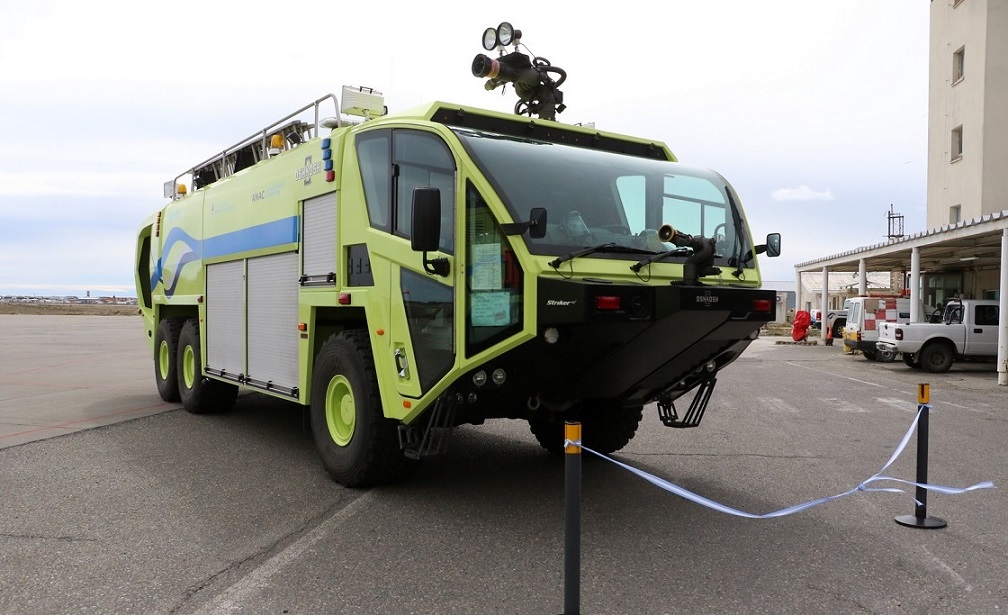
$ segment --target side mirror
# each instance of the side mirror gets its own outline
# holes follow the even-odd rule
[[[780,233],[771,233],[767,235],[766,242],[766,253],[768,257],[778,257],[781,253],[781,237]]]
[[[423,261],[424,269],[430,274],[445,277],[449,275],[450,267],[448,259],[443,257],[429,259],[427,253],[439,250],[440,240],[441,212],[441,200],[439,188],[418,187],[413,189],[411,219],[411,248],[415,251],[423,252]]]
[[[520,235],[528,231],[530,238],[537,239],[541,239],[546,236],[547,224],[547,209],[540,207],[535,207],[530,210],[529,220],[527,222],[505,223],[500,226],[505,235]]]
[[[412,192],[411,245],[413,250],[422,252],[437,251],[440,243],[441,208],[440,190],[436,188],[424,187],[416,187]]]

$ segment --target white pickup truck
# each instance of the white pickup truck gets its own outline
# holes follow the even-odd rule
[[[933,323],[880,323],[877,348],[881,352],[900,352],[908,366],[934,373],[947,372],[956,360],[995,360],[997,355],[999,322],[999,302],[994,300],[956,300],[948,301],[944,309],[941,322]]]

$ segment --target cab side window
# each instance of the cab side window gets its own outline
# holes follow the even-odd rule
[[[442,251],[452,253],[454,248],[455,200],[455,162],[445,142],[434,134],[406,129],[372,131],[358,135],[356,145],[371,226],[407,238],[411,237],[412,193],[416,187],[434,187],[440,189],[442,208],[442,233],[440,247]]]
[[[995,326],[999,324],[999,306],[983,305],[979,305],[975,307],[975,324],[983,326]]]
[[[390,214],[391,210],[390,189],[391,165],[390,161],[391,141],[391,131],[381,130],[360,134],[356,140],[356,149],[370,223],[373,228],[390,231]]]

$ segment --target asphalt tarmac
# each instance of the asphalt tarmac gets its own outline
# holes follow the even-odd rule
[[[0,613],[561,613],[563,609],[563,459],[542,452],[523,422],[499,421],[456,429],[445,455],[425,461],[417,475],[404,484],[350,491],[330,481],[319,465],[301,408],[254,393],[241,395],[232,413],[199,417],[158,399],[142,326],[136,317],[0,316]],[[908,429],[917,410],[916,384],[927,381],[931,387],[930,483],[962,487],[989,480],[997,487],[958,495],[929,494],[928,513],[949,522],[942,530],[900,527],[892,518],[915,512],[912,494],[862,491],[787,517],[753,521],[714,511],[666,492],[606,461],[585,456],[583,474],[581,613],[998,613],[1008,608],[1008,387],[999,387],[991,365],[958,365],[940,376],[845,355],[841,347],[777,345],[774,338],[761,338],[720,376],[706,419],[696,430],[663,428],[651,406],[634,440],[615,457],[716,501],[748,512],[764,513],[849,490],[880,470]],[[886,475],[914,479],[913,439]]]

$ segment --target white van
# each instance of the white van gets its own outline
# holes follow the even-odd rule
[[[893,361],[897,354],[881,352],[875,347],[878,336],[877,323],[882,322],[892,322],[905,323],[910,322],[911,303],[909,298],[905,297],[889,296],[885,297],[851,297],[847,313],[847,321],[844,328],[843,342],[846,349],[861,351],[867,360]],[[921,306],[919,320],[926,323],[930,311]]]

